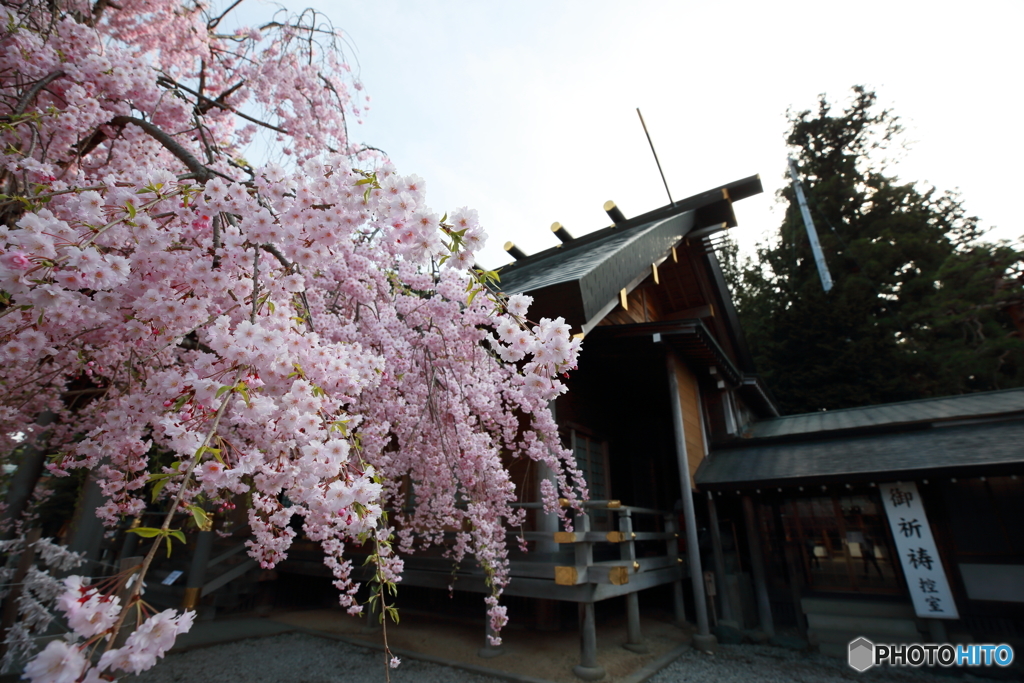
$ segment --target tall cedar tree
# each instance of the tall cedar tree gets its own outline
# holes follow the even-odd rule
[[[787,413],[798,413],[1011,387],[1024,385],[1023,253],[1009,242],[983,243],[977,217],[967,216],[958,195],[901,181],[873,160],[898,139],[902,129],[897,116],[877,106],[875,92],[854,86],[852,103],[838,115],[823,94],[815,111],[789,112],[791,146],[835,287],[828,293],[823,291],[795,194],[788,182],[778,195],[789,204],[776,241],[758,247],[756,260],[737,264],[734,248],[724,255],[725,268],[757,365]]]

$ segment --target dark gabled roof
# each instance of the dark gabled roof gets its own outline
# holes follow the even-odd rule
[[[1008,468],[1020,472],[1024,469],[1024,420],[920,428],[902,432],[817,441],[787,442],[714,452],[701,465],[695,475],[695,482],[702,489],[745,489],[800,484],[874,482],[915,478],[939,470],[944,473],[983,472],[992,467]]]
[[[1024,389],[1003,390],[917,400],[788,416],[754,422],[744,434],[744,438],[758,440],[812,435],[819,437],[833,432],[877,428],[890,428],[915,424],[952,420],[974,419],[1018,413],[1024,416]]]
[[[562,316],[574,329],[590,329],[614,304],[620,291],[646,276],[652,264],[660,261],[688,235],[711,232],[734,226],[736,222],[731,202],[762,192],[759,176],[752,176],[683,200],[519,260],[501,269],[500,287],[506,294],[529,293],[536,298],[530,314],[533,318]]]
[[[1022,470],[1024,462],[1024,389],[1013,389],[775,418],[756,422],[739,441],[715,449],[695,474],[695,483],[704,488],[746,488],[836,481],[880,481],[882,475],[907,478],[937,470],[976,471],[994,466]]]

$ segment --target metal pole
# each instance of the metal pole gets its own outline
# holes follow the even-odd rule
[[[824,291],[827,292],[831,290],[833,284],[817,235],[797,173],[796,162],[791,156],[788,160],[790,174],[810,243],[815,262],[817,267]]]
[[[770,637],[774,636],[773,622],[769,598],[766,583],[766,575],[754,510],[753,501],[749,495],[744,495],[743,500],[743,506],[748,538],[748,544],[750,555],[761,628],[764,633]]]
[[[687,553],[697,619],[698,633],[694,635],[692,645],[697,649],[712,651],[718,643],[715,637],[710,634],[699,549],[688,458],[686,446],[682,407],[679,392],[679,384],[676,373],[677,362],[671,349],[666,349],[667,367],[669,382],[671,407],[673,418],[684,518],[686,529]]]

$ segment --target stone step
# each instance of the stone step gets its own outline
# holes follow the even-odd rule
[[[914,619],[916,614],[911,603],[898,603],[865,599],[851,600],[807,597],[801,600],[802,608],[805,614],[822,614],[873,617],[883,617],[907,619]]]
[[[902,619],[871,616],[854,616],[816,613],[811,613],[807,615],[808,627],[818,631],[834,631],[857,632],[870,639],[892,636],[908,636],[916,637],[920,636],[915,619]]]
[[[845,660],[848,658],[848,644],[828,643],[821,643],[818,647],[820,653],[828,656]]]
[[[853,631],[808,629],[808,641],[820,647],[826,644],[835,644],[845,646],[860,637],[864,637],[873,642],[885,644],[894,643],[904,643],[904,644],[925,642],[926,638],[920,634],[910,635],[875,635],[868,633]]]

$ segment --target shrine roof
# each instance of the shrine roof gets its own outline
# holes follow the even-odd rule
[[[695,483],[703,489],[747,488],[820,483],[908,480],[937,472],[973,474],[1019,471],[1024,459],[1024,389],[1013,389],[768,419],[757,422],[736,442],[714,449],[695,474]]]
[[[651,265],[665,259],[685,237],[704,236],[737,225],[731,202],[762,192],[760,176],[751,176],[682,200],[518,260],[500,270],[500,287],[507,295],[526,293],[536,297],[530,317],[548,317],[561,316],[576,330],[589,331],[618,300],[619,292],[650,273]]]

